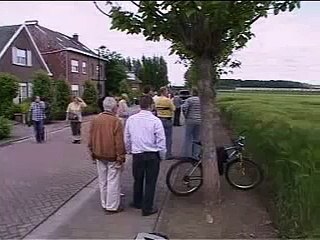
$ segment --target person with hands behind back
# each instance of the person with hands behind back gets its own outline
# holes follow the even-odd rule
[[[117,101],[112,97],[106,97],[103,102],[104,112],[100,114],[92,120],[89,135],[88,147],[91,154],[92,160],[96,162],[98,174],[98,178],[102,208],[109,214],[121,212],[123,210],[120,206],[121,174],[122,168],[125,161],[125,146],[123,136],[123,126],[120,119],[116,116],[117,110]]]
[[[154,198],[157,180],[159,172],[160,160],[166,159],[166,140],[164,128],[161,120],[152,114],[152,107],[153,101],[151,96],[146,95],[141,97],[139,102],[141,110],[140,112],[129,117],[125,127],[125,141],[127,153],[132,154],[132,165],[134,181],[134,193],[133,202],[131,206],[138,209],[142,209],[142,216],[148,216],[157,213],[157,209],[153,205]]]

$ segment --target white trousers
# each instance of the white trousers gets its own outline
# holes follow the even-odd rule
[[[116,168],[116,163],[114,162],[102,161],[97,160],[98,181],[99,183],[101,202],[102,207],[107,210],[111,211],[115,211],[119,208],[120,204],[120,192],[121,186],[120,182],[121,170],[122,169]]]

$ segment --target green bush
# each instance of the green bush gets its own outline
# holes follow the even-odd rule
[[[64,80],[55,80],[54,89],[54,101],[51,107],[51,114],[50,118],[54,120],[61,120],[65,119],[66,115],[65,113],[69,103],[71,102],[71,92],[70,85]]]
[[[52,86],[53,82],[46,72],[45,72],[41,70],[36,72],[35,72],[33,76],[33,82],[32,80],[33,86],[33,96],[39,96],[43,99],[44,98],[47,102],[52,103],[53,99],[53,88]]]
[[[13,100],[17,95],[19,86],[18,84],[19,80],[13,75],[6,73],[0,73],[0,94],[1,98],[0,103],[0,116],[4,116],[8,118],[11,118],[13,114],[14,109],[13,104]]]
[[[275,221],[279,227],[281,235],[288,237],[308,237],[319,236],[320,232],[320,191],[318,185],[320,181],[320,153],[319,142],[320,130],[319,125],[320,111],[316,104],[301,104],[301,97],[271,96],[273,97],[255,94],[248,95],[227,95],[225,102],[223,95],[219,101],[219,106],[223,114],[238,132],[246,129],[247,143],[248,150],[254,157],[263,166],[267,181],[272,188],[273,194],[273,198],[276,215]],[[304,100],[310,102],[320,102],[318,97],[308,98],[304,97]]]
[[[99,112],[99,108],[95,105],[96,106],[89,105],[85,108],[84,108],[83,112],[83,116],[89,115],[96,114]]]
[[[17,113],[22,113],[22,109],[20,104],[13,104],[12,107],[12,111],[14,114]]]
[[[94,83],[91,81],[86,81],[84,86],[84,90],[82,98],[86,103],[86,104],[90,105],[95,106],[97,105],[98,97],[98,93]]]
[[[10,136],[11,129],[11,125],[9,120],[1,116],[0,117],[0,139],[2,139],[6,138]]]

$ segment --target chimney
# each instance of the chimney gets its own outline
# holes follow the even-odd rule
[[[25,25],[38,25],[38,20],[27,20],[26,22],[25,20]]]
[[[79,40],[79,35],[75,33],[76,34],[73,34],[72,38],[73,40],[78,42]]]

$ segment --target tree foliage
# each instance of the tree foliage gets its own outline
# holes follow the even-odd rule
[[[145,86],[150,86],[156,90],[158,90],[160,87],[165,86],[169,83],[168,78],[168,73],[167,64],[165,60],[162,56],[160,57],[148,57],[142,56],[141,60],[137,59],[133,59],[127,58],[125,62],[126,67],[133,72],[134,72],[137,77],[142,81],[142,85]]]
[[[12,116],[13,104],[13,99],[17,96],[19,87],[18,82],[19,84],[19,80],[13,75],[6,73],[0,73],[0,94],[1,98],[0,105],[0,116],[4,116],[9,118]]]
[[[84,86],[83,99],[88,105],[95,106],[97,105],[98,97],[98,93],[96,88],[93,82],[91,81],[86,81]]]
[[[3,139],[9,137],[11,131],[12,125],[11,127],[10,121],[2,116],[0,116],[0,139]]]
[[[125,65],[125,61],[121,55],[115,52],[110,52],[108,49],[103,57],[106,59],[105,70],[105,72],[107,81],[105,87],[106,92],[113,95],[119,93],[120,82],[125,79],[127,78],[126,68]]]
[[[55,80],[54,83],[54,101],[52,107],[52,117],[57,120],[65,118],[65,114],[67,107],[71,100],[71,89],[69,83],[64,80]]]
[[[44,98],[50,103],[52,103],[53,99],[53,94],[52,81],[51,79],[46,72],[45,72],[41,70],[36,72],[35,72],[33,76],[33,82],[32,80],[33,86],[33,96],[41,96],[39,97]]]
[[[221,64],[224,66],[238,64],[232,62],[230,58],[233,51],[243,48],[246,44],[254,35],[251,31],[252,24],[262,17],[267,17],[272,11],[276,15],[282,12],[291,11],[300,6],[300,1],[145,1],[130,1],[137,6],[137,12],[126,11],[111,1],[107,1],[112,6],[105,14],[112,18],[112,25],[111,29],[116,29],[121,31],[125,31],[129,34],[143,34],[147,40],[158,41],[165,39],[171,42],[171,53],[176,53],[183,59],[194,59],[198,57],[206,57],[212,59],[215,66]]]

